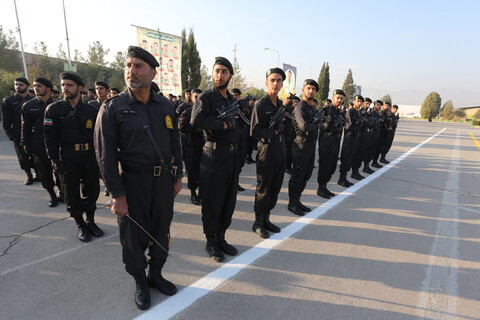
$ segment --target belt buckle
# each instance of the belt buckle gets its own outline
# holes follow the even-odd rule
[[[85,143],[84,145],[83,143],[83,149],[84,151],[88,151],[89,149],[89,143]]]
[[[159,166],[154,166],[154,176],[160,176],[161,174],[161,168],[163,167]]]
[[[75,152],[76,151],[80,151],[80,144],[75,144],[74,147]]]

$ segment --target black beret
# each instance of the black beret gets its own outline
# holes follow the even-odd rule
[[[34,89],[32,88],[28,88],[28,90],[29,92],[34,93]]]
[[[152,82],[151,85],[152,90],[156,93],[157,93],[161,90],[160,89],[156,83],[154,82]]]
[[[319,90],[319,86],[317,82],[315,80],[311,79],[306,79],[303,84],[303,88],[304,87],[308,85],[316,86],[315,87],[317,92]]]
[[[81,90],[80,93],[83,94],[87,94],[87,92],[83,90]]]
[[[360,100],[364,101],[364,100],[363,96],[359,95],[356,95],[354,98],[354,100],[358,100],[356,99]]]
[[[294,96],[293,95],[292,100],[300,101],[300,98],[298,96]]]
[[[333,95],[338,95],[336,94],[340,95],[343,95],[345,97],[346,95],[343,90],[339,89],[335,89],[337,90],[334,90]]]
[[[394,108],[398,109],[398,105],[393,105],[392,108]]]
[[[120,89],[115,87],[110,89],[112,91],[116,91],[114,92],[120,93]]]
[[[242,94],[240,89],[236,88],[233,88],[232,91],[232,93],[240,94],[241,95]]]
[[[59,94],[61,92],[58,90],[54,89],[51,91],[55,94]],[[82,90],[82,92],[83,92],[83,91]]]
[[[313,100],[312,98],[313,102],[318,103],[317,99],[313,98]]]
[[[110,88],[109,84],[103,81],[96,81],[95,84],[95,86],[102,86],[106,89],[109,90],[107,89],[111,89]]]
[[[282,80],[283,82],[286,78],[286,75],[284,71],[282,69],[278,68],[272,68],[268,70],[266,74],[266,77],[267,79],[269,75],[274,74],[280,74],[282,76]]]
[[[380,103],[382,106],[383,104],[384,103],[380,100],[377,100],[373,103],[375,104]]]
[[[97,93],[96,92],[94,88],[89,88],[88,91],[89,92]]]
[[[153,55],[144,49],[140,47],[136,46],[129,46],[127,50],[127,57],[136,58],[142,60],[148,64],[154,69],[157,67],[159,67],[159,63]]]
[[[28,86],[30,85],[29,81],[25,78],[23,77],[19,77],[14,80],[20,82],[21,82],[27,85]]]
[[[51,81],[47,79],[42,77],[39,77],[34,80],[34,82],[36,82],[42,84],[48,88],[53,89],[53,85]]]
[[[194,88],[193,93],[201,94],[203,91],[200,89],[195,89]]]
[[[192,91],[192,89],[188,88],[185,90],[185,93],[188,93],[186,92],[191,93]]]
[[[372,100],[371,99],[367,97],[366,99],[365,97],[365,102],[373,103],[372,102]]]
[[[176,97],[174,95],[170,93],[168,96],[171,97]]]
[[[232,76],[233,74],[234,76],[234,72],[233,67],[229,60],[223,57],[215,57],[214,67],[216,65],[220,65],[224,66],[229,69],[229,70]]]
[[[389,105],[391,106],[391,103],[387,101],[383,103]]]
[[[60,79],[63,80],[70,80],[75,82],[80,86],[85,86],[83,81],[80,76],[76,73],[68,71],[60,74]]]

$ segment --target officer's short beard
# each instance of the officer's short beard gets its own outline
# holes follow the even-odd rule
[[[19,94],[23,94],[29,89],[27,88],[23,89],[18,89],[15,91]]]
[[[71,95],[65,95],[65,98],[68,100],[73,100],[78,96],[78,92],[74,93],[69,94]]]
[[[229,81],[228,79],[225,84],[219,85],[215,87],[218,89],[225,89],[227,88],[229,83],[231,79],[230,77]]]

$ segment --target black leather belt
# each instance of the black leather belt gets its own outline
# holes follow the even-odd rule
[[[347,132],[346,134],[350,136],[354,136],[354,137],[358,136],[358,132]]]
[[[162,172],[166,172],[166,167],[163,167],[159,165],[155,166],[148,166],[146,167],[122,165],[122,169],[124,172],[131,173],[146,175],[155,176],[160,176]]]
[[[336,137],[340,137],[341,133],[329,132],[325,132],[325,135],[328,136]]]
[[[229,151],[233,150],[234,146],[233,144],[223,144],[215,142],[210,141],[206,141],[204,145],[206,147],[215,150],[220,150]]]
[[[93,145],[90,143],[80,143],[78,144],[62,144],[62,147],[67,147],[71,148],[75,151],[87,151],[91,149],[93,149]]]
[[[279,135],[273,138],[261,138],[258,140],[264,144],[277,143],[281,143],[283,140],[283,135]]]

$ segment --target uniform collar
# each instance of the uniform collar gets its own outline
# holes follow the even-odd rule
[[[125,92],[124,91],[126,98],[127,96],[128,104],[133,104],[137,102],[140,102],[135,96],[131,90],[130,88],[127,88]],[[152,100],[156,102],[160,102],[160,95],[154,93],[153,90],[150,90],[150,98],[149,102],[153,101]]]

